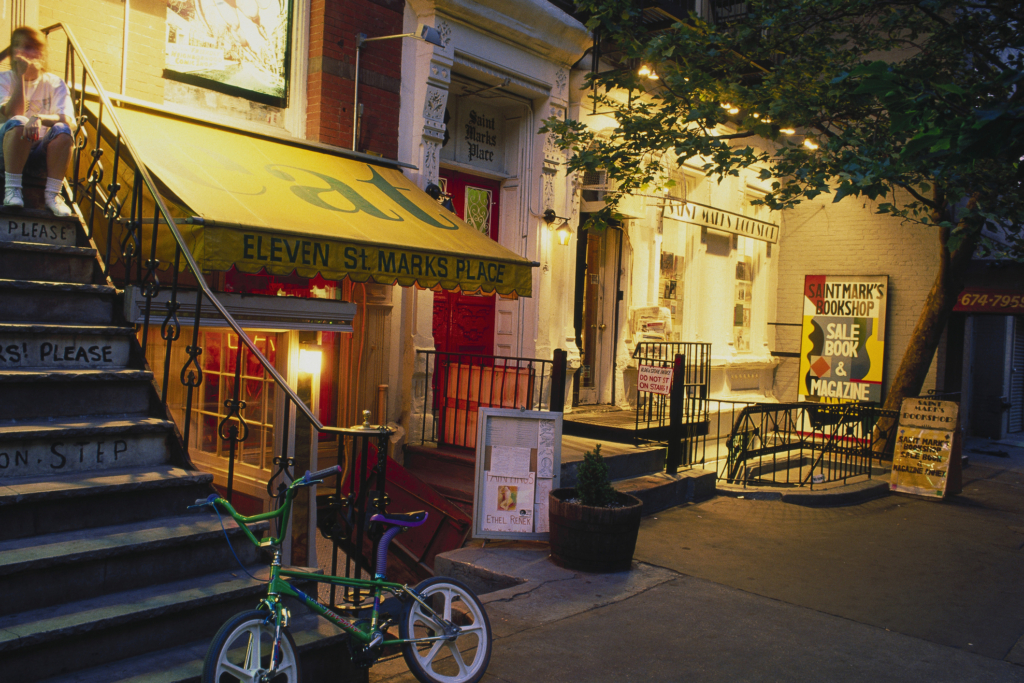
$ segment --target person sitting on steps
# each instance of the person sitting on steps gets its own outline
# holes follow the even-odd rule
[[[22,173],[26,166],[45,166],[47,178],[44,194],[46,208],[59,218],[73,215],[60,193],[73,142],[74,111],[69,91],[62,79],[44,70],[46,59],[46,38],[39,30],[29,27],[19,27],[13,31],[11,39],[11,70],[0,73],[0,118],[4,122],[0,130],[0,166],[5,172],[4,209],[23,209]]]

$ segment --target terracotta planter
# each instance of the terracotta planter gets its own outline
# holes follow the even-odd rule
[[[612,508],[593,507],[563,502],[576,496],[575,489],[571,488],[554,489],[549,495],[550,546],[552,560],[561,567],[590,572],[615,572],[630,570],[641,518],[642,501],[628,494],[618,493],[618,501],[624,507]]]

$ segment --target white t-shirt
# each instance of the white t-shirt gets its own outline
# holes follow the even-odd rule
[[[74,120],[74,110],[69,91],[65,83],[57,76],[48,72],[44,72],[34,81],[24,83],[25,93],[25,110],[23,115],[27,117],[39,115],[64,114],[70,120]],[[0,72],[0,105],[5,104],[10,99],[16,76],[13,71]]]

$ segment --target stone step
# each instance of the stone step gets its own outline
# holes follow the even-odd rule
[[[604,461],[609,466],[609,477],[614,481],[628,479],[664,471],[665,467],[666,451],[665,446],[646,446],[636,447],[611,443],[602,443],[601,454]],[[560,487],[571,487],[576,485],[576,470],[583,458],[582,451],[591,450],[599,442],[566,435],[563,439],[560,478]]]
[[[217,517],[211,514],[188,514],[133,523],[25,538],[0,542],[0,584],[19,587],[0,600],[0,615],[9,614],[153,585],[190,576],[237,567],[237,562],[226,546],[228,536],[239,559],[247,565],[257,562],[258,551],[232,519],[225,520],[223,529]],[[265,522],[249,527],[258,537],[270,524]]]
[[[119,661],[103,666],[47,679],[41,683],[200,683],[203,662],[211,640],[203,639],[177,647]],[[341,629],[314,615],[304,615],[293,619],[289,627],[298,648],[304,681],[331,681],[335,683],[368,683],[369,669],[352,666],[348,645],[348,636]]]
[[[236,613],[253,608],[266,593],[267,568],[247,568],[257,579],[250,578],[239,567],[232,571],[224,571],[183,580],[0,617],[0,659],[3,663],[4,680],[27,683],[173,647],[200,639],[210,639],[223,623]],[[286,604],[297,613],[307,611],[300,605],[286,598]]]
[[[183,470],[166,464],[157,467],[78,472],[58,477],[51,476],[0,480],[0,540],[6,540],[128,523],[180,514],[196,500],[212,493],[213,474]],[[108,423],[94,423],[82,430],[108,430],[95,432],[108,437],[116,436],[120,427],[161,432],[168,430],[168,422],[154,418],[144,418],[136,421],[113,420]],[[66,423],[64,428],[74,432],[74,427]]]
[[[475,472],[475,453],[468,450],[442,447],[407,444],[403,450],[404,460],[403,464],[407,469],[422,471],[428,470],[439,473],[463,478],[467,476],[471,481]]]
[[[43,279],[47,281],[75,283],[92,283],[96,266],[96,251],[92,248],[23,242],[0,242],[0,271],[6,278],[14,280],[30,280]]]
[[[25,209],[17,212],[0,211],[0,242],[22,242],[71,246],[77,245],[79,223],[76,217],[58,218],[47,210]]]
[[[0,369],[123,369],[129,365],[131,341],[134,331],[132,327],[0,323]]]
[[[642,516],[647,516],[668,508],[690,502],[708,499],[716,494],[716,474],[713,470],[689,469],[674,475],[663,473],[642,476],[613,482],[613,487],[618,491],[632,495],[643,501]]]
[[[152,393],[152,372],[140,370],[53,370],[49,371],[9,370],[0,371],[0,420],[18,420],[93,415],[143,415],[149,412]],[[97,458],[100,468],[118,466],[116,460]]]
[[[103,285],[21,280],[0,279],[0,322],[26,322],[68,324],[72,323],[110,325],[114,318],[114,287]]]

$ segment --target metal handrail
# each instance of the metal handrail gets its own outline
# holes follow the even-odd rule
[[[327,426],[323,425],[274,367],[258,349],[239,324],[219,301],[202,276],[201,270],[184,240],[175,221],[159,193],[149,171],[131,141],[125,133],[117,117],[113,104],[100,84],[96,73],[70,28],[61,21],[41,30],[46,36],[57,30],[62,30],[89,77],[96,85],[96,94],[113,127],[117,132],[120,144],[124,145],[136,165],[135,174],[141,177],[167,225],[187,266],[197,281],[197,285],[235,334],[258,359],[263,368],[309,421],[317,431],[338,434],[348,433],[345,428]],[[82,96],[84,100],[85,90],[83,82]]]

